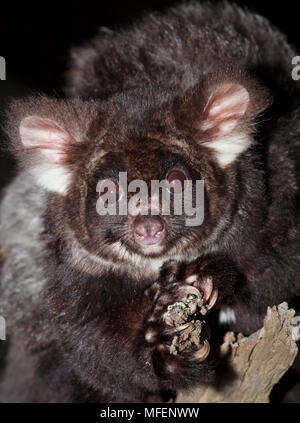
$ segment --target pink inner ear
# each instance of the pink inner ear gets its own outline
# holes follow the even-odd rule
[[[245,114],[250,100],[248,91],[241,85],[234,83],[225,83],[214,91],[209,99],[204,111],[204,121],[201,127],[205,130],[211,130],[213,139],[215,140],[231,133]]]
[[[23,119],[21,122],[19,130],[22,143],[26,149],[39,149],[41,152],[50,162],[64,164],[67,160],[68,147],[75,142],[74,138],[69,133],[59,126],[56,122],[46,118],[41,118],[37,116],[30,116]]]

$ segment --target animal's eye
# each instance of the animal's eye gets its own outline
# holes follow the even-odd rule
[[[169,173],[167,178],[168,184],[168,191],[173,194],[180,193],[184,190],[184,182],[186,179],[186,175],[181,171],[178,170],[174,170]]]
[[[100,186],[96,189],[99,193],[99,197],[102,199],[105,204],[105,205],[109,205],[113,204],[121,200],[123,194],[122,193],[117,182],[109,179],[105,179],[101,181]]]

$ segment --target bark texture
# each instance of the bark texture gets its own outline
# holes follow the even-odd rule
[[[234,379],[217,390],[211,387],[203,386],[189,392],[180,392],[175,402],[189,403],[267,403],[272,389],[294,362],[298,351],[297,342],[300,337],[300,317],[295,317],[295,311],[288,308],[287,303],[283,303],[278,306],[268,308],[263,328],[248,337],[238,333],[237,337],[232,331],[226,334],[221,349],[222,354],[228,355],[230,364],[236,375]]]

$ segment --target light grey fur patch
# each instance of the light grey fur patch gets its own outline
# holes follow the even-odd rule
[[[223,168],[230,164],[238,158],[238,156],[248,149],[253,142],[250,136],[246,134],[240,133],[242,134],[229,135],[207,144],[205,147],[209,148],[213,150],[220,166]]]
[[[236,323],[236,316],[234,310],[227,306],[225,306],[221,308],[219,315],[219,323],[225,325],[233,323]]]
[[[66,194],[69,185],[71,181],[72,175],[64,166],[56,165],[51,163],[47,163],[33,167],[29,171],[34,177],[37,183],[42,187],[49,191],[58,193],[64,195]]]
[[[44,250],[40,236],[43,230],[41,217],[45,208],[45,192],[35,184],[32,177],[26,173],[21,173],[11,184],[7,189],[2,201],[0,209],[0,244],[4,259],[1,271],[0,298],[0,314],[6,318],[8,332],[15,325],[14,322],[22,320],[27,315],[31,312],[33,302],[37,301],[45,282],[42,270],[41,259],[41,255]]]

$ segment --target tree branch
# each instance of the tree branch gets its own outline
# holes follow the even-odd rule
[[[298,348],[296,342],[300,337],[300,328],[296,324],[294,317],[296,312],[288,307],[287,303],[283,303],[278,306],[269,307],[264,322],[263,328],[248,337],[238,334],[236,338],[233,332],[229,332],[225,335],[223,344],[221,350],[222,355],[229,355],[229,361],[237,377],[232,381],[224,386],[219,390],[212,387],[201,386],[192,391],[186,392],[180,392],[177,397],[176,402],[187,403],[208,403],[212,402],[217,403],[264,403],[269,402],[269,396],[274,386],[292,365],[298,352]]]

